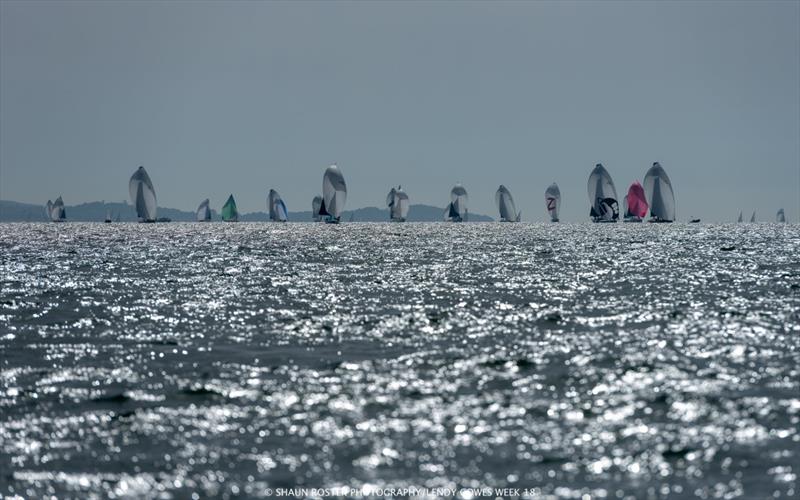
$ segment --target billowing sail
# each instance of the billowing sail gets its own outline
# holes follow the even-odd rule
[[[390,191],[387,196],[387,205],[390,211],[390,221],[402,222],[406,220],[410,206],[408,196],[399,185],[397,189],[393,188]]]
[[[136,209],[137,215],[142,221],[149,222],[155,221],[157,208],[156,197],[152,182],[144,168],[141,165],[134,173],[129,182],[129,192],[132,202]]]
[[[786,222],[784,209],[780,208],[777,213],[776,216],[776,222],[780,223],[784,223]]]
[[[461,222],[467,219],[468,213],[468,195],[464,187],[457,183],[451,190],[451,201],[446,210],[445,219],[455,222]]]
[[[323,213],[321,210],[324,203],[322,196],[317,195],[313,198],[312,203],[312,217],[315,222],[321,221],[322,216],[327,214],[327,212]]]
[[[755,223],[756,221],[755,216],[756,218],[756,212],[754,211],[751,216],[750,221],[750,223]]]
[[[605,168],[601,164],[597,164],[589,176],[588,185],[588,193],[590,204],[590,216],[593,222],[617,222],[619,215],[619,210],[616,191],[613,181]]]
[[[51,219],[52,215],[52,208],[53,204],[51,200],[48,200],[46,205],[45,206],[45,214],[48,220]]]
[[[644,189],[646,197],[650,204],[651,222],[671,222],[675,220],[675,202],[673,190],[670,179],[658,162],[654,162],[653,165],[647,172],[644,179]]]
[[[559,222],[559,217],[561,197],[558,185],[555,182],[546,189],[545,194],[546,208],[552,222]]]
[[[743,221],[743,215],[741,210],[737,220],[738,223],[742,223]]]
[[[517,222],[519,218],[513,198],[509,190],[504,185],[500,185],[495,195],[495,200],[499,211],[501,222]]]
[[[639,222],[646,216],[649,207],[643,187],[638,181],[634,181],[629,188],[628,192],[623,201],[624,209],[624,219],[627,221],[634,221]]]
[[[50,217],[51,221],[57,222],[66,220],[66,214],[63,201],[60,195],[52,205],[50,212]]]
[[[287,213],[285,204],[276,190],[270,189],[268,197],[268,203],[269,217],[271,221],[285,222],[287,219]]]
[[[211,212],[209,206],[209,199],[205,199],[198,207],[196,214],[196,220],[199,222],[205,222],[211,220]]]
[[[325,212],[331,217],[330,222],[338,222],[345,206],[347,195],[347,188],[344,177],[339,169],[336,165],[332,165],[326,169],[323,180],[323,203]]]
[[[228,222],[238,222],[239,215],[233,195],[231,194],[222,208],[221,212],[222,220]]]

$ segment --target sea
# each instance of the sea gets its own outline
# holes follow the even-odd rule
[[[797,498],[800,463],[800,224],[732,224],[342,223],[206,223],[10,223],[0,225],[0,496],[28,498],[148,498],[393,497],[630,499],[653,498]]]

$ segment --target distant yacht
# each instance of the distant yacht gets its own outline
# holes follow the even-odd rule
[[[397,189],[393,188],[390,191],[387,196],[386,202],[390,213],[390,221],[395,222],[405,222],[410,208],[408,195],[407,195],[400,185]]]
[[[646,198],[643,187],[638,181],[634,181],[629,188],[627,195],[623,199],[623,204],[624,222],[641,222],[646,215],[649,207]]]
[[[44,208],[45,208],[45,215],[47,219],[47,220],[51,220],[52,214],[52,208],[53,204],[51,200],[48,199],[47,203]]]
[[[346,203],[347,193],[347,187],[343,176],[337,165],[332,165],[326,169],[323,179],[323,199],[319,210],[318,215],[325,217],[324,222],[338,224],[340,221],[342,212]]]
[[[312,203],[312,218],[314,222],[320,222],[322,219],[322,215],[320,214],[320,210],[323,204],[323,200],[322,196],[318,195],[313,198]]]
[[[129,192],[131,200],[135,207],[137,215],[141,222],[153,223],[157,220],[156,216],[157,208],[156,195],[150,178],[143,166],[140,166],[134,173],[130,179],[129,184]]]
[[[751,216],[750,221],[750,223],[755,223],[756,221],[756,212],[754,211]]]
[[[560,190],[557,184],[555,182],[546,189],[545,196],[546,208],[552,222],[559,222],[559,217],[561,198]]]
[[[521,219],[521,212],[518,213],[512,196],[509,190],[504,185],[500,185],[495,195],[495,199],[500,215],[500,222],[519,222]]]
[[[644,190],[650,205],[651,218],[649,222],[673,222],[675,219],[675,202],[673,189],[669,178],[664,170],[658,162],[654,162],[652,167],[647,172],[644,179]]]
[[[222,220],[226,222],[239,222],[239,215],[233,195],[231,194],[222,208],[221,212]]]
[[[49,205],[49,217],[51,221],[56,222],[62,222],[66,221],[66,213],[61,195],[56,200],[52,205]]]
[[[784,209],[780,208],[777,212],[776,217],[776,222],[779,223],[784,223],[786,222]]]
[[[209,199],[205,199],[198,207],[196,211],[196,218],[197,222],[206,222],[211,221],[211,215],[210,204]]]
[[[267,201],[270,220],[278,222],[286,222],[288,218],[287,210],[285,204],[276,190],[270,189]]]
[[[111,223],[112,221],[112,214],[111,209],[107,209],[104,221],[104,223]]]
[[[619,208],[615,186],[608,172],[599,162],[590,174],[588,182],[588,194],[591,207],[590,210],[590,216],[593,222],[608,223],[616,223],[619,217]]]
[[[743,215],[741,210],[740,213],[738,216],[737,223],[742,223],[743,221]]]
[[[446,208],[444,216],[446,221],[461,222],[468,220],[468,194],[464,187],[459,183],[453,187],[450,194],[451,198],[451,201]]]

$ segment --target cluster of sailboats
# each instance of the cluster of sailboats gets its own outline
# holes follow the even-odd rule
[[[629,187],[626,195],[622,201],[622,222],[642,222],[649,215],[649,223],[667,223],[675,221],[675,198],[671,180],[662,166],[656,161],[645,173],[643,185],[636,179]],[[614,223],[619,221],[620,215],[618,197],[614,183],[608,171],[602,164],[598,163],[590,173],[587,186],[590,206],[589,218],[595,223]],[[341,170],[335,165],[331,165],[323,172],[322,195],[316,195],[312,201],[312,220],[339,224],[347,199],[347,185]],[[152,182],[144,167],[140,166],[132,175],[129,182],[129,194],[140,221],[150,223],[170,220],[165,218],[157,218],[157,206],[155,190]],[[469,198],[467,190],[458,182],[450,191],[450,201],[444,211],[444,220],[454,222],[468,221],[468,206]],[[391,188],[386,198],[390,221],[403,222],[407,220],[410,207],[409,195],[399,186]],[[522,212],[517,210],[512,194],[506,186],[500,184],[494,196],[501,222],[520,222]],[[266,200],[270,221],[287,222],[288,211],[284,201],[275,189],[270,189]],[[561,191],[555,182],[545,189],[545,208],[552,222],[558,222],[561,203]],[[227,199],[220,212],[221,220],[228,222],[239,222],[240,215],[232,193]],[[49,219],[57,222],[66,220],[66,212],[60,195],[55,202],[48,201],[45,209]],[[196,211],[196,221],[201,222],[212,221],[212,212],[208,198],[201,202]],[[780,223],[786,222],[784,208],[776,213],[776,221]],[[111,213],[107,212],[105,222],[111,222]],[[754,212],[749,222],[756,222]],[[741,211],[737,222],[742,222]],[[689,222],[699,222],[698,218]]]

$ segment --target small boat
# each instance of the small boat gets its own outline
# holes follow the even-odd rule
[[[231,194],[222,208],[221,212],[222,220],[226,222],[239,222],[239,215],[233,195]]]
[[[107,209],[104,221],[104,223],[111,223],[112,221],[112,214],[110,209]]]
[[[623,222],[629,223],[632,222],[641,222],[646,215],[649,207],[646,198],[644,190],[642,186],[638,181],[634,181],[629,188],[627,195],[623,199],[623,211],[624,215]]]
[[[129,184],[129,192],[131,200],[135,207],[140,222],[151,223],[157,221],[157,208],[156,195],[150,178],[143,166],[140,166],[134,173],[130,179]]]
[[[779,223],[784,223],[786,222],[785,213],[783,208],[781,208],[777,211],[776,216],[776,222]]]
[[[320,210],[324,202],[322,196],[318,195],[313,198],[312,203],[312,218],[314,222],[318,222],[322,221],[322,215],[320,214]]]
[[[521,219],[521,212],[517,212],[513,198],[509,190],[504,185],[500,185],[495,195],[495,199],[500,215],[500,222],[519,222]]]
[[[323,216],[326,223],[338,224],[341,219],[341,215],[345,205],[347,196],[347,188],[345,180],[339,168],[335,165],[332,165],[326,169],[323,179],[323,200],[318,215]]]
[[[211,221],[211,215],[210,204],[209,199],[204,199],[198,207],[196,211],[196,218],[197,222],[207,222]]]
[[[619,208],[616,191],[612,178],[602,164],[598,163],[590,174],[588,181],[588,193],[590,204],[590,217],[592,222],[601,223],[617,223],[619,216]]]
[[[560,190],[557,184],[555,182],[546,189],[545,194],[546,208],[552,222],[559,222],[559,217],[561,197]]]
[[[66,222],[66,213],[63,201],[61,196],[59,196],[54,203],[52,203],[50,210],[50,220],[53,222]]]
[[[47,219],[47,220],[51,220],[52,214],[52,208],[53,204],[51,200],[48,199],[47,203],[44,208],[45,208],[45,215]]]
[[[270,220],[277,222],[286,222],[288,218],[288,213],[284,202],[276,190],[270,188],[267,201]]]
[[[658,162],[654,162],[652,166],[645,175],[644,182],[644,191],[646,195],[646,199],[649,200],[651,217],[649,222],[656,223],[669,223],[675,221],[675,203],[674,194],[671,182],[665,171]]]
[[[701,219],[699,218],[693,218],[688,222],[691,223],[697,223],[701,222]]]
[[[752,214],[749,222],[751,223],[755,223],[756,221],[756,213],[755,210]]]
[[[390,191],[387,196],[386,202],[390,213],[390,221],[395,222],[405,222],[410,208],[408,195],[407,195],[400,185],[397,189],[393,188]]]
[[[451,190],[451,201],[445,210],[444,217],[446,221],[459,222],[467,221],[468,215],[468,195],[464,187],[459,183],[454,186]]]
[[[743,221],[743,215],[741,210],[737,220],[738,223],[742,223]]]

